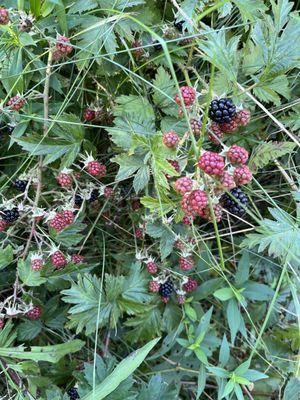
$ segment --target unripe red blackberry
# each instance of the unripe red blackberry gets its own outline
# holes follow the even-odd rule
[[[230,190],[234,188],[236,185],[234,179],[234,178],[229,172],[225,171],[220,177],[219,183],[218,187],[222,189]]]
[[[185,303],[186,298],[184,294],[178,294],[177,297],[177,302],[181,305]]]
[[[185,244],[181,241],[183,240],[177,239],[174,244],[174,247],[179,250],[184,250],[185,248]]]
[[[72,52],[73,48],[70,42],[70,39],[64,36],[60,35],[58,35],[56,44],[56,48],[61,54],[66,55],[70,54]]]
[[[157,293],[159,291],[160,285],[156,280],[153,280],[149,282],[149,291],[155,293]]]
[[[161,300],[164,304],[167,304],[169,302],[170,298],[171,297],[163,296],[162,295]]]
[[[215,176],[222,175],[225,166],[224,159],[220,154],[210,151],[205,151],[207,152],[203,153],[199,159],[198,164],[199,168],[209,175],[217,175]]]
[[[8,223],[2,219],[0,219],[0,232],[1,232],[5,231],[8,225]]]
[[[60,269],[64,267],[67,263],[67,261],[64,255],[61,251],[57,250],[51,255],[51,262],[53,266],[57,269]]]
[[[93,176],[97,176],[104,172],[103,165],[98,162],[99,161],[93,160],[95,161],[90,161],[87,165],[87,170],[89,174]],[[105,169],[105,174],[106,172],[106,167]]]
[[[196,99],[196,92],[194,88],[190,86],[184,86],[180,88],[181,96],[182,94],[183,101],[186,107],[193,105]],[[179,94],[177,93],[175,97],[175,102],[179,105],[181,105],[181,99]]]
[[[221,221],[223,212],[221,207],[219,204],[215,204],[211,207],[213,208],[214,215],[216,222],[220,222]],[[199,214],[202,218],[207,220],[209,221],[213,221],[213,219],[210,208],[208,205],[206,208],[202,209],[200,214]]]
[[[192,256],[184,256],[179,258],[179,266],[181,270],[186,271],[193,269],[194,265],[194,262]]]
[[[72,176],[67,173],[61,172],[57,175],[56,179],[58,183],[61,187],[68,188],[70,188],[72,185],[73,181]]]
[[[5,320],[1,318],[0,321],[0,330],[3,329],[3,328],[5,324]]]
[[[9,13],[7,9],[3,7],[0,7],[0,25],[4,25],[8,24],[10,20],[9,15]]]
[[[251,182],[252,178],[252,173],[249,168],[245,165],[238,167],[235,168],[234,173],[234,179],[237,185],[243,185],[248,183]]]
[[[202,124],[200,120],[195,118],[192,118],[190,121],[190,125],[193,133],[195,136],[199,136],[201,134]]]
[[[142,42],[140,40],[136,39],[137,40],[134,40],[132,44],[133,52],[134,55],[136,59],[138,59],[142,57],[145,53],[145,51],[142,47]]]
[[[198,282],[196,280],[189,277],[188,280],[188,282],[183,285],[183,289],[187,292],[191,292],[197,289],[198,285]]]
[[[148,263],[147,261],[147,269],[150,274],[156,274],[158,270],[158,267],[156,263],[152,260],[151,259]]]
[[[180,140],[179,136],[173,131],[170,131],[163,134],[163,138],[162,139],[165,146],[169,148],[173,148],[177,146]]]
[[[224,136],[224,134],[221,129],[219,124],[215,122],[213,122],[210,126],[211,133],[209,133],[208,137],[211,142],[219,145]]]
[[[16,95],[9,100],[7,104],[10,108],[16,111],[19,111],[26,103],[25,99],[22,98],[18,95]]]
[[[77,264],[79,264],[83,263],[84,259],[85,258],[81,255],[79,254],[75,254],[71,256],[71,259],[72,263]]]
[[[193,190],[189,195],[189,205],[192,209],[194,214],[198,214],[200,213],[202,209],[206,207],[208,203],[208,198],[207,194],[203,191],[199,189],[195,189],[197,190]]]
[[[231,133],[235,131],[237,129],[238,125],[234,119],[229,122],[225,123],[221,123],[219,124],[221,131],[227,133]]]
[[[190,194],[188,193],[187,193],[183,195],[181,202],[181,207],[186,216],[193,216],[195,213],[192,206],[191,205],[189,199]]]
[[[83,117],[85,121],[91,121],[95,119],[95,111],[92,109],[90,108],[86,108],[84,112]]]
[[[175,190],[182,195],[183,195],[186,193],[191,191],[193,186],[193,182],[192,179],[186,176],[184,177],[178,178],[175,183]]]
[[[144,232],[142,228],[136,228],[135,233],[136,238],[140,239],[143,238],[144,234]]]
[[[58,232],[62,231],[67,225],[67,223],[62,213],[57,213],[54,218],[50,220],[49,225],[50,227],[54,229]]]
[[[27,317],[32,320],[36,320],[40,318],[42,314],[42,308],[36,305],[32,307],[26,314]]]
[[[113,188],[106,186],[104,189],[104,197],[107,199],[112,198],[114,194],[114,192]]]
[[[31,259],[31,269],[34,271],[40,271],[43,267],[43,260],[41,256],[39,256],[33,255]]]
[[[244,148],[235,144],[231,146],[227,152],[227,157],[231,164],[234,165],[245,164],[247,161],[249,156],[248,151]]]
[[[246,109],[241,109],[243,110],[238,111],[235,116],[234,119],[236,123],[240,126],[245,126],[250,122],[251,116],[250,111]]]
[[[177,160],[167,160],[170,165],[172,165],[176,172],[180,172],[180,168],[179,164]],[[171,176],[169,174],[165,174],[165,175],[167,179],[171,179]]]
[[[62,215],[67,225],[69,225],[73,223],[74,221],[74,215],[73,211],[69,210],[64,210],[62,213]]]
[[[141,205],[140,201],[137,197],[137,199],[133,199],[131,202],[131,206],[134,211],[138,210],[139,208],[140,210]]]
[[[194,217],[192,216],[187,216],[187,215],[183,217],[182,222],[184,225],[191,226],[192,222]]]

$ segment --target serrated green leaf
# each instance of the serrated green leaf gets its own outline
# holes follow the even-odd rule
[[[249,161],[249,168],[254,171],[256,171],[266,166],[275,159],[291,153],[294,149],[296,145],[294,142],[266,142],[261,144],[255,148]]]
[[[47,279],[41,276],[41,272],[40,271],[36,271],[31,268],[31,264],[29,258],[25,261],[19,258],[18,265],[18,274],[20,278],[24,285],[31,287],[39,286],[47,281]]]
[[[4,268],[8,265],[13,261],[13,250],[11,245],[9,245],[2,249],[0,251],[0,270]]]

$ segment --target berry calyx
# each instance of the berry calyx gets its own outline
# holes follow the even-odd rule
[[[91,121],[95,119],[95,111],[93,109],[89,108],[87,108],[84,112],[83,117],[85,121]]]
[[[19,111],[26,103],[25,99],[22,98],[18,95],[16,95],[9,100],[7,104],[10,108],[16,111]]]
[[[229,194],[225,193],[221,198],[220,201],[224,209],[228,210],[231,214],[241,217],[245,215],[246,211],[245,209],[248,203],[248,198],[244,192],[239,188],[235,188],[230,191],[230,194],[234,197],[232,198]]]
[[[191,178],[187,177],[182,177],[178,179],[177,179],[175,183],[175,190],[182,195],[183,195],[186,193],[191,191],[193,186],[193,182]]]
[[[241,109],[243,110],[238,111],[235,116],[234,119],[236,123],[240,126],[245,126],[250,122],[251,116],[251,115],[250,111],[246,109]]]
[[[180,140],[179,136],[173,131],[169,131],[169,132],[164,133],[162,139],[165,146],[169,148],[175,148],[178,144]]]
[[[159,292],[160,286],[161,285],[157,282],[159,281],[153,280],[149,282],[149,291],[153,293],[155,293]]]
[[[15,208],[3,210],[1,213],[2,219],[3,220],[7,223],[11,223],[14,222],[18,219],[20,215],[19,214],[18,208],[14,207]]]
[[[198,164],[199,168],[209,175],[217,175],[215,176],[222,175],[225,166],[224,159],[220,154],[211,151],[207,151],[201,155],[199,159]]]
[[[188,292],[188,293],[193,291],[197,289],[198,285],[198,282],[196,280],[189,277],[188,276],[188,281],[182,286],[185,291]]]
[[[227,152],[227,157],[231,164],[234,165],[244,164],[247,162],[249,155],[248,151],[244,148],[235,144],[231,146]]]
[[[181,270],[186,271],[193,269],[194,265],[194,262],[192,256],[184,256],[179,258],[179,266]]]
[[[84,259],[85,258],[81,255],[79,254],[75,254],[71,256],[71,259],[72,263],[77,264],[79,264],[83,263]]]
[[[60,250],[55,250],[51,255],[51,262],[54,268],[59,269],[63,268],[67,263],[66,257],[64,255]]]
[[[32,307],[26,314],[27,317],[32,320],[36,320],[40,318],[42,314],[42,308],[36,305]]]
[[[62,171],[57,175],[56,179],[58,183],[61,187],[68,188],[70,188],[72,185],[73,181],[72,176],[68,173]]]
[[[25,192],[28,182],[29,181],[18,179],[16,179],[14,183],[14,185],[17,190],[21,192]]]
[[[180,88],[181,96],[182,94],[183,101],[186,107],[193,105],[196,99],[196,91],[193,87],[189,86],[184,86]],[[179,94],[177,93],[175,96],[175,101],[180,107],[181,103],[181,99]]]
[[[9,17],[9,13],[7,9],[3,7],[0,7],[0,25],[6,25],[8,24],[10,20]]]
[[[248,166],[244,165],[243,166],[237,167],[235,168],[234,173],[234,179],[237,185],[243,185],[248,183],[251,182],[252,178],[252,173]]]
[[[236,113],[236,108],[231,99],[226,98],[222,98],[217,100],[217,99],[212,101],[209,107],[209,111],[208,114],[211,120],[212,120],[219,123],[227,123],[231,121],[235,115]]]

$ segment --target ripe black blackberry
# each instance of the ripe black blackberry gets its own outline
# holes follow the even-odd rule
[[[77,206],[81,206],[83,202],[83,198],[78,194],[75,194],[74,199],[74,204]]]
[[[16,180],[14,183],[15,188],[21,192],[24,192],[26,189],[28,182],[28,181],[17,179]]]
[[[248,198],[244,192],[239,188],[235,188],[230,191],[230,192],[233,197],[239,201],[237,201],[233,200],[229,195],[225,193],[221,198],[220,202],[221,202],[222,206],[231,213],[237,216],[241,217],[245,215],[246,211],[244,207],[246,207],[248,203]]]
[[[158,50],[162,50],[163,47],[162,46],[159,41],[157,41],[157,40],[153,42],[153,46],[155,50],[160,51]]]
[[[227,98],[222,98],[217,100],[213,100],[210,104],[209,111],[209,115],[210,119],[218,123],[229,123],[234,117],[236,113],[236,108],[232,101],[233,100],[231,100]]]
[[[73,387],[69,389],[67,393],[70,399],[70,400],[74,400],[79,399],[79,395],[77,389],[74,387]]]
[[[90,198],[88,200],[90,203],[96,201],[98,199],[99,195],[99,191],[97,189],[93,189],[91,193]]]
[[[19,212],[17,208],[15,207],[11,209],[9,209],[3,210],[1,213],[2,219],[6,222],[11,223],[15,221],[19,218]]]
[[[173,283],[169,278],[167,281],[161,284],[160,285],[159,292],[162,297],[170,297],[174,289],[173,284]]]
[[[183,20],[176,22],[175,20],[173,24],[174,26],[174,27],[178,29],[181,32],[188,30],[185,28],[184,30],[183,27],[184,21]]]

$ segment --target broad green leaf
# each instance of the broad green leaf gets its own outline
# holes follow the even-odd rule
[[[206,372],[204,364],[201,364],[199,369],[197,385],[197,390],[196,399],[198,400],[203,392],[205,388],[206,380]]]
[[[0,250],[0,270],[4,268],[8,265],[13,261],[13,250],[11,245],[9,245],[4,248],[5,249]]]
[[[288,382],[285,388],[283,399],[284,400],[288,400],[295,399],[299,398],[300,394],[300,379],[296,377],[291,377]]]
[[[237,303],[238,302],[234,299],[230,299],[227,305],[227,309],[226,312],[228,324],[230,329],[231,337],[231,344],[234,344],[235,338],[239,328],[241,321],[241,316]]]
[[[36,271],[31,268],[30,260],[29,258],[25,261],[19,258],[18,265],[18,273],[21,280],[25,286],[33,287],[35,286],[39,286],[47,281],[47,279],[41,276],[41,272],[40,271]]]
[[[274,159],[279,158],[287,154],[291,154],[295,148],[296,144],[293,142],[265,142],[253,149],[251,157],[249,161],[249,166],[252,171],[257,171],[262,168],[266,166],[274,161]]]
[[[137,369],[147,356],[152,349],[158,342],[160,338],[151,341],[141,348],[132,353],[119,363],[112,373],[99,385],[91,392],[83,397],[82,400],[95,400],[93,399],[101,400],[103,399],[115,390],[120,384],[123,381],[127,378]]]
[[[230,354],[230,350],[226,335],[224,333],[222,343],[220,349],[219,358],[219,362],[222,364],[220,365],[226,366],[229,360]]]
[[[227,287],[229,288],[225,288],[219,289],[218,290],[214,292],[214,296],[220,300],[222,301],[226,301],[234,297],[234,293],[231,288]]]

